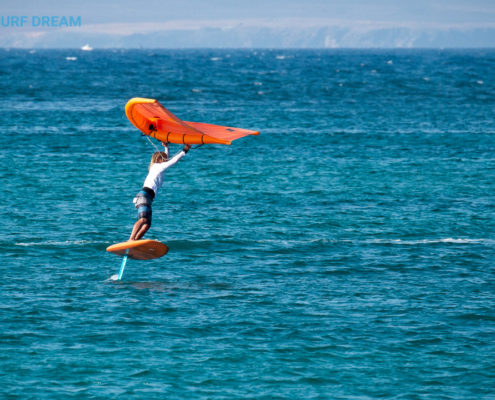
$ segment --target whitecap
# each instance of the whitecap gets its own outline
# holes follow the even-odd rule
[[[477,243],[482,242],[485,240],[483,239],[461,239],[447,238],[445,239],[441,239],[441,242],[448,243]]]
[[[77,60],[77,57],[66,57],[66,60],[70,61],[74,61]]]
[[[20,243],[15,243],[16,246],[60,246],[81,245],[94,244],[111,243],[108,241],[94,241],[81,240],[77,241],[68,241],[62,242],[52,241],[42,242]]]
[[[467,244],[475,244],[479,243],[492,244],[495,242],[489,239],[478,239],[446,238],[441,238],[439,239],[432,239],[412,240],[390,239],[375,239],[368,241],[368,243],[385,244],[415,245],[426,244],[444,243]]]

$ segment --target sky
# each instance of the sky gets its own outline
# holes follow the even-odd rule
[[[209,48],[229,47],[240,48],[339,48],[458,48],[495,47],[495,0],[245,0],[82,0],[1,0],[0,17],[25,16],[29,22],[35,17],[81,17],[81,26],[76,28],[28,26],[22,27],[0,27],[0,47],[40,48],[74,48],[89,43],[99,48]]]
[[[4,3],[0,10],[2,16],[13,15],[68,15],[81,16],[84,24],[167,22],[182,20],[198,20],[202,21],[256,19],[285,19],[298,18],[311,19],[315,18],[332,20],[350,24],[363,21],[402,24],[417,24],[454,25],[463,24],[472,26],[495,22],[495,0],[348,0],[342,1],[320,0],[158,0],[137,1],[133,0],[90,0],[78,1],[56,0],[18,0],[14,1],[0,0]]]

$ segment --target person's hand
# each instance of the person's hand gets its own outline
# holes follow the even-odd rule
[[[170,144],[167,142],[166,142],[162,141],[161,144],[165,147],[166,147]]]
[[[186,144],[184,147],[184,149],[186,152],[190,150],[189,149],[191,148],[191,145],[190,144]]]

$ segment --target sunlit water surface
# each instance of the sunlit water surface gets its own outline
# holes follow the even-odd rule
[[[218,399],[373,399],[493,399],[495,395],[495,126],[495,51],[205,51],[42,51],[0,50],[0,179],[2,194],[0,245],[0,397],[30,399],[77,398]],[[131,97],[156,98],[182,119],[261,130],[261,136],[241,139],[229,146],[202,146],[166,173],[166,183],[154,203],[154,222],[148,236],[171,246],[165,258],[146,262],[129,261],[121,283],[109,280],[119,269],[121,259],[104,251],[110,244],[128,239],[136,214],[132,200],[144,181],[153,148],[126,119],[123,107]]]

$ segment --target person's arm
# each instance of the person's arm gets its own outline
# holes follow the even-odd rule
[[[164,152],[165,152],[167,156],[167,160],[170,156],[169,147],[169,143],[167,142],[163,142],[163,141],[161,142],[164,148]]]
[[[169,168],[175,164],[182,159],[189,150],[192,147],[189,145],[185,145],[184,149],[179,153],[172,158],[167,161],[168,162],[163,162],[159,164],[155,164],[155,165],[159,165],[159,172],[162,172]]]

